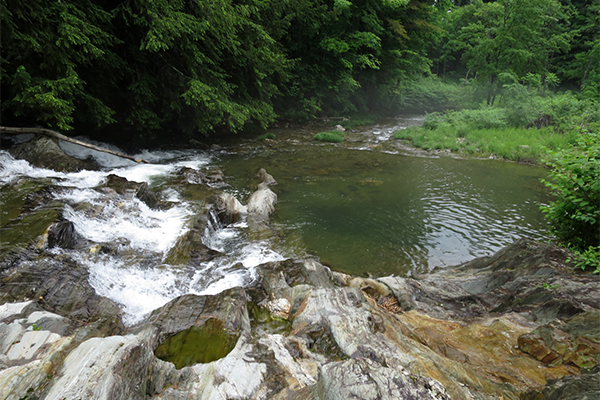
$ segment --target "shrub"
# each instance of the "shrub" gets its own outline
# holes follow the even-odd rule
[[[594,260],[594,247],[600,245],[600,135],[596,133],[588,133],[584,132],[577,141],[576,146],[569,150],[564,150],[553,154],[554,160],[546,162],[552,168],[549,181],[544,180],[545,184],[552,189],[557,198],[546,206],[542,206],[542,210],[547,216],[557,237],[580,255],[589,260]]]
[[[335,131],[331,131],[327,132],[323,132],[317,133],[314,137],[315,140],[317,140],[336,143],[342,142],[344,139],[344,134],[343,132]]]

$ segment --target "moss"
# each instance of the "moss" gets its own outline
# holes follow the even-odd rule
[[[250,302],[249,307],[249,311],[251,318],[251,326],[253,331],[260,331],[269,334],[280,334],[287,335],[291,330],[291,322],[285,319],[275,317],[267,308],[258,306]]]

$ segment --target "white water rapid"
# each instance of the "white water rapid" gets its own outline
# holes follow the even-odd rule
[[[101,171],[84,171],[76,173],[63,173],[34,167],[22,160],[15,160],[8,152],[0,151],[0,186],[14,185],[24,178],[49,184],[54,199],[64,204],[62,216],[73,223],[76,233],[91,243],[83,250],[48,249],[53,252],[66,252],[88,267],[90,283],[98,294],[109,298],[121,305],[125,325],[137,324],[145,315],[176,297],[187,293],[200,294],[215,294],[232,287],[246,285],[255,278],[254,267],[264,262],[282,260],[283,256],[269,248],[269,243],[248,240],[244,220],[232,226],[222,227],[215,223],[205,232],[203,240],[205,245],[224,254],[207,263],[175,265],[165,263],[166,256],[180,238],[190,230],[194,216],[201,211],[201,200],[190,200],[182,196],[175,187],[165,184],[184,167],[201,170],[212,162],[211,154],[195,151],[144,152],[135,157],[147,159],[152,164],[141,164],[67,143],[60,143],[66,153],[81,158],[92,156],[103,167]],[[101,188],[111,173],[131,181],[148,183],[162,201],[170,205],[164,209],[152,209],[135,197],[117,196],[112,192]],[[107,243],[112,251],[103,251]]]

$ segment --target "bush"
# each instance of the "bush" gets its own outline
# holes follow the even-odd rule
[[[542,206],[542,210],[547,216],[557,237],[580,255],[590,260],[594,260],[594,248],[600,244],[600,135],[596,133],[590,133],[584,132],[577,141],[577,145],[569,150],[564,150],[553,154],[554,160],[546,162],[552,169],[549,181],[544,180],[545,184],[551,188],[557,199],[546,206]]]
[[[344,139],[344,134],[343,132],[335,131],[331,131],[327,132],[323,132],[317,133],[314,137],[315,140],[317,140],[336,143],[342,142]]]

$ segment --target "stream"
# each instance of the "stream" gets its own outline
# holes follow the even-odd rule
[[[33,167],[24,160],[16,160],[5,151],[0,151],[1,251],[24,246],[44,232],[42,211],[32,220],[17,218],[30,191],[43,189],[52,200],[46,211],[57,210],[89,244],[85,249],[69,250],[56,247],[44,250],[52,254],[67,253],[88,267],[90,283],[98,293],[121,304],[126,325],[135,324],[151,311],[182,294],[215,294],[232,287],[249,284],[256,278],[254,267],[262,263],[296,257],[315,256],[333,269],[363,276],[410,275],[458,264],[496,251],[522,237],[549,240],[548,226],[538,206],[548,202],[548,195],[539,179],[547,175],[543,168],[485,159],[464,159],[414,150],[392,137],[393,131],[423,122],[421,117],[405,117],[386,121],[378,125],[348,132],[342,144],[321,143],[311,139],[318,128],[272,128],[275,140],[260,140],[253,136],[240,136],[234,143],[217,146],[210,150],[146,151],[135,156],[148,160],[152,164],[140,164],[66,143],[60,145],[67,153],[82,158],[92,156],[103,166],[103,170],[62,173]],[[181,237],[189,231],[194,217],[203,211],[205,198],[213,192],[223,190],[231,193],[244,204],[257,185],[256,171],[264,167],[279,183],[271,188],[278,196],[277,211],[271,216],[272,226],[269,235],[251,235],[244,218],[231,226],[221,227],[215,218],[203,234],[203,243],[222,254],[207,263],[178,263],[169,256]],[[153,210],[134,196],[124,197],[99,188],[111,173],[135,182],[147,182],[166,206]],[[225,174],[224,182],[208,187],[182,182],[180,173],[184,167],[205,172],[220,170]],[[113,251],[99,251],[108,245]]]

